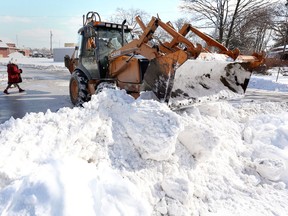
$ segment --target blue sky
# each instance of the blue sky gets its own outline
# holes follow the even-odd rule
[[[127,10],[132,8],[136,9],[140,9],[146,12],[152,16],[156,16],[158,14],[163,21],[173,21],[181,17],[178,7],[181,0],[106,0],[102,1],[96,0],[33,0],[14,0],[12,1],[6,0],[0,2],[0,40],[17,43],[18,47],[44,48],[42,47],[50,48],[50,31],[52,31],[53,37],[53,47],[63,47],[66,42],[77,42],[77,32],[82,24],[82,15],[87,13],[89,11],[97,11],[103,19],[107,20],[115,12],[117,8],[122,8]]]

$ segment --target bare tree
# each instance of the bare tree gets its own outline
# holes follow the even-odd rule
[[[233,47],[233,43],[237,40],[237,33],[239,36],[239,29],[243,29],[247,28],[249,22],[246,22],[248,16],[250,21],[259,23],[263,22],[262,17],[264,13],[256,13],[256,11],[261,11],[268,7],[272,2],[268,0],[182,0],[183,4],[182,3],[181,9],[190,13],[193,19],[198,25],[203,26],[214,29],[214,36],[219,42],[224,43],[228,48]],[[243,23],[247,23],[246,27]]]
[[[179,18],[173,22],[174,25],[176,30],[179,31],[185,23],[189,23],[189,20],[186,18]]]
[[[140,9],[137,9],[131,8],[127,10],[126,10],[122,8],[117,8],[115,13],[110,19],[112,22],[121,23],[125,20],[126,20],[127,24],[133,27],[134,29],[137,24],[135,17],[138,16],[140,16],[143,22],[145,23],[150,20],[149,19],[150,17],[148,13]]]
[[[256,51],[258,52],[264,50],[269,40],[271,40],[271,30],[273,25],[272,16],[274,13],[272,7],[266,7],[264,8],[260,8],[255,10],[249,14],[242,18],[241,22],[235,24],[234,29],[234,33],[230,37],[230,48],[234,48],[237,47],[244,52],[251,52]]]
[[[273,30],[274,31],[273,38],[275,42],[274,47],[282,45],[287,43],[288,27],[288,4],[287,6],[288,1],[284,2],[283,0],[276,5],[274,21]]]
[[[274,30],[273,38],[275,43],[274,42],[274,47],[280,46],[286,43],[287,43],[287,38],[286,38],[288,33],[287,31],[288,27],[287,23],[283,22],[277,22],[279,23],[275,23],[273,30]]]

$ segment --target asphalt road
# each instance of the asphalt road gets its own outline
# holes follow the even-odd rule
[[[26,113],[35,112],[45,112],[49,109],[54,112],[63,107],[72,107],[69,96],[69,84],[70,74],[68,70],[57,70],[53,71],[49,70],[43,70],[32,68],[28,68],[22,67],[23,71],[22,76],[23,82],[19,84],[21,88],[25,89],[25,92],[19,93],[17,88],[12,88],[8,90],[9,95],[4,94],[3,92],[7,85],[7,81],[2,78],[6,76],[6,66],[0,66],[0,125],[12,117],[16,119],[24,117]]]

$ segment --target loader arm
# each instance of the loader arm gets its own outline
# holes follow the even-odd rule
[[[166,24],[160,21],[161,23],[161,27],[168,32],[174,32],[170,35],[173,37],[172,41],[168,43],[168,42],[164,43],[162,47],[159,48],[167,53],[170,50],[180,49],[177,46],[181,43],[185,42],[184,43],[186,46],[187,50],[193,53],[196,53],[196,57],[198,56],[201,51],[207,52],[211,52],[209,50],[204,48],[199,44],[196,45],[196,47],[188,40],[184,37],[191,31],[192,32],[205,41],[208,46],[212,46],[218,48],[220,53],[226,54],[235,60],[238,57],[240,53],[239,49],[231,50],[228,49],[220,43],[214,39],[200,31],[198,29],[194,27],[190,24],[184,24],[183,27],[179,30],[180,31],[177,33],[181,35],[176,35],[175,30],[171,24],[170,23],[166,23]],[[146,26],[144,24],[139,16],[138,17],[137,15],[136,20],[141,28],[144,30]],[[171,31],[171,27],[173,30],[175,31]]]
[[[181,43],[184,43],[186,51],[191,53],[189,55],[197,58],[200,53],[203,52],[211,53],[210,49],[204,48],[199,44],[194,45],[187,39],[185,37],[190,31],[199,37],[210,47],[215,47],[218,49],[218,53],[226,55],[230,57],[234,60],[238,60],[243,62],[247,62],[250,70],[258,67],[265,62],[265,52],[258,53],[254,53],[251,55],[241,55],[239,49],[230,50],[216,40],[194,27],[190,24],[184,24],[182,28],[177,33],[171,24],[172,23],[163,23],[160,19],[158,24],[174,38],[169,42],[162,43],[159,48],[163,53],[169,53],[181,49],[177,46]],[[139,16],[137,15],[136,20],[143,31],[147,28]]]
[[[189,58],[196,58],[204,50],[200,44],[195,46],[192,42],[185,38],[186,33],[177,32],[172,26],[161,21],[159,18],[153,17],[147,26],[143,23],[139,16],[136,19],[136,20],[141,28],[142,28],[143,32],[140,38],[133,41],[125,45],[121,48],[110,55],[111,60],[116,57],[127,54],[127,50],[133,50],[135,54],[140,54],[144,56],[149,59],[153,59],[161,56],[161,52],[163,54],[173,53],[181,49],[177,45],[182,42],[186,48],[185,53],[189,54]],[[156,49],[146,44],[152,39],[155,32],[158,27],[160,27],[168,33],[173,38],[172,42],[168,43],[161,43]]]
[[[236,60],[249,63],[249,67],[251,70],[259,66],[264,63],[265,56],[265,52],[258,53],[254,53],[251,55],[244,55],[240,54],[240,50],[237,48],[233,50],[230,50],[217,41],[211,37],[198,30],[198,29],[189,24],[184,24],[184,25],[179,32],[180,33],[184,36],[188,34],[189,30],[195,34],[203,40],[204,40],[209,47],[215,47],[219,49],[218,53],[222,54],[226,54],[234,60]],[[174,38],[171,42],[171,45],[174,46],[178,43],[177,42]]]
[[[188,32],[184,27],[178,32],[175,30],[170,22],[166,23],[162,22],[160,19],[153,17],[153,19],[157,19],[157,25],[159,26],[165,31],[173,38],[171,42],[170,43],[166,42],[160,44],[159,48],[162,52],[167,53],[171,53],[180,49],[180,48],[176,46],[180,43],[181,43],[185,44],[186,50],[186,52],[189,52],[189,56],[195,58],[204,50],[200,44],[195,45],[185,37]],[[144,32],[146,28],[146,27],[142,20],[141,20],[140,16],[137,16],[136,19],[137,22],[142,29]]]
[[[148,59],[150,60],[161,56],[161,54],[159,53],[157,48],[149,46],[147,43],[148,43],[148,41],[152,39],[152,36],[157,28],[157,26],[156,21],[158,20],[152,18],[148,25],[147,26],[144,30],[140,38],[139,39],[135,39],[129,43],[124,45],[119,49],[111,53],[108,58],[111,64],[115,59],[116,59],[121,56],[129,54],[139,54],[144,56]]]
[[[215,47],[219,49],[219,53],[225,54],[232,58],[232,59],[236,60],[240,53],[240,49],[230,50],[214,39],[200,31],[196,28],[189,24],[185,24],[180,31],[186,34],[190,31],[197,35],[199,37],[206,42],[207,45],[210,46]]]

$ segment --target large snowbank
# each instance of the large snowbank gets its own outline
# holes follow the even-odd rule
[[[85,103],[83,108],[62,108],[57,112],[31,113],[20,119],[11,119],[0,125],[0,215],[111,215],[178,215],[288,215],[288,176],[287,172],[288,162],[288,104],[284,102],[247,103],[234,105],[223,101],[202,103],[187,109],[173,112],[164,104],[155,101],[141,99],[135,100],[123,91],[108,89],[94,96],[89,103]],[[257,82],[259,88],[261,82],[259,76]],[[280,90],[286,91],[285,86],[281,86]]]
[[[247,115],[248,109],[238,109],[225,102],[219,102],[202,104],[178,113],[173,112],[165,105],[154,101],[140,100],[136,101],[122,91],[107,90],[94,97],[84,108],[62,108],[56,113],[29,113],[22,119],[11,119],[0,126],[1,133],[0,144],[0,180],[1,184],[0,197],[0,212],[4,215],[159,215],[208,215],[212,214],[223,215],[224,213],[236,215],[285,215],[288,209],[287,174],[288,115],[286,111],[287,106],[279,113],[262,114],[255,105],[253,115]]]

